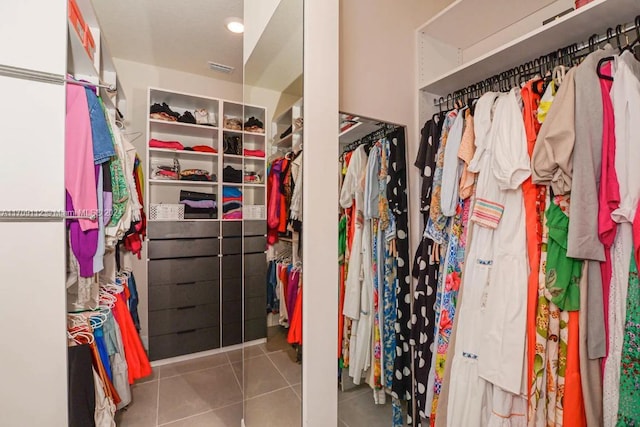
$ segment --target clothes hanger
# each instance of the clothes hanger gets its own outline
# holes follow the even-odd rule
[[[607,62],[615,60],[615,56],[609,56],[600,59],[596,67],[597,74],[599,78],[610,81],[614,81],[614,78],[611,76],[603,74],[601,68]]]
[[[616,27],[615,31],[616,35],[615,34],[617,46],[620,54],[624,51],[624,47],[622,45],[620,38],[623,33],[622,25],[618,24]]]

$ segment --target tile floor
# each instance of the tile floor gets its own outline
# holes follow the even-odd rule
[[[301,365],[295,362],[297,353],[287,344],[285,335],[277,327],[271,329],[267,343],[245,348],[243,361],[242,350],[237,350],[155,368],[152,376],[134,385],[132,389],[133,401],[129,408],[117,414],[116,420],[118,427],[156,427],[160,426],[181,427],[239,427],[243,412],[243,389],[245,397],[245,423],[247,427],[299,427],[301,423]],[[391,424],[391,405],[377,406],[373,404],[372,395],[367,385],[347,392],[339,392],[339,427],[385,427]]]

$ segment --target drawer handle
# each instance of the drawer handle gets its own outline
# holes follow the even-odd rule
[[[196,308],[196,305],[192,305],[188,306],[178,307],[177,310],[181,310],[192,309]]]
[[[178,286],[192,285],[194,285],[197,283],[194,281],[190,281],[192,282],[183,282],[175,284]]]
[[[189,330],[181,331],[177,332],[178,335],[190,333],[196,332],[196,329],[191,329]]]

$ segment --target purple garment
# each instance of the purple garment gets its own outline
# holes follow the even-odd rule
[[[193,208],[211,208],[211,209],[216,207],[216,202],[212,200],[192,200],[184,199],[186,200],[182,200],[179,202]]]
[[[81,277],[91,277],[94,273],[94,264],[93,260],[97,250],[98,242],[99,229],[91,229],[86,231],[82,231],[78,219],[68,219],[67,224],[69,231],[71,248],[78,261]],[[92,213],[82,212],[75,213],[75,211],[70,194],[66,191],[66,211],[71,215],[86,215]],[[94,165],[95,171],[96,187],[99,176],[98,169],[101,165]]]
[[[287,298],[286,296],[288,317],[289,321],[294,318],[295,307],[297,299],[299,283],[300,275],[300,271],[292,268],[289,272],[289,276],[287,290]]]

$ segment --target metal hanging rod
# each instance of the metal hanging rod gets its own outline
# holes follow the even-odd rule
[[[556,65],[573,66],[604,42],[610,42],[615,40],[619,48],[623,48],[623,42],[629,45],[629,40],[626,33],[636,30],[639,36],[633,43],[640,41],[640,15],[635,18],[635,23],[624,25],[620,24],[614,29],[609,27],[604,35],[593,34],[586,42],[575,43],[557,50],[525,63],[492,76],[451,93],[446,96],[435,99],[433,105],[437,107],[447,106],[453,108],[458,100],[462,101],[466,97],[472,96],[477,97],[488,91],[507,91],[525,82],[536,75],[543,75],[553,70]],[[589,53],[577,54],[589,48]],[[620,39],[624,35],[624,40]]]
[[[90,82],[82,81],[71,79],[65,79],[66,83],[84,86],[87,87],[94,87],[103,88],[107,90],[109,92],[116,92],[117,90],[115,85],[107,84],[103,83],[95,84]]]
[[[45,83],[60,84],[66,83],[92,87],[97,87],[106,89],[109,92],[117,92],[117,86],[100,82],[101,83],[96,84],[89,82],[81,81],[70,78],[65,78],[63,75],[16,67],[0,64],[0,76],[4,76],[8,77],[34,81]]]

